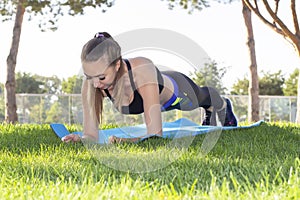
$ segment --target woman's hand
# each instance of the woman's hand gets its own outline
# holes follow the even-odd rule
[[[110,136],[108,140],[108,144],[113,144],[127,142],[136,142],[141,139],[137,137],[135,138],[122,138],[114,136]]]
[[[80,136],[77,134],[70,134],[62,138],[62,141],[67,143],[72,142],[80,142],[81,140]]]

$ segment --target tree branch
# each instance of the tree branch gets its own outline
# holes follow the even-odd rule
[[[295,6],[296,8],[295,1],[296,0],[291,0],[291,7],[293,20],[294,24],[295,32],[296,36],[300,37],[299,23],[298,20],[296,11]]]
[[[249,0],[242,0],[247,6],[252,11],[253,11],[260,20],[272,29],[279,34],[285,37],[285,36],[282,30],[275,25],[269,21],[260,13],[257,3],[257,1],[255,0],[255,8]]]
[[[257,5],[257,0],[255,0],[255,5],[257,9],[258,10],[259,10],[258,3]]]
[[[275,0],[275,13],[274,11],[275,15],[278,15],[279,5],[280,0]],[[274,26],[278,27],[276,26],[276,22],[274,19],[273,22]]]
[[[279,8],[279,4],[280,0],[275,0],[275,13],[277,16]]]
[[[282,21],[273,11],[267,1],[268,0],[262,0],[266,8],[266,9],[272,18],[275,22],[276,23],[280,26],[283,33],[284,34],[282,34],[285,38],[286,36],[291,39],[295,36],[294,35],[289,29]]]

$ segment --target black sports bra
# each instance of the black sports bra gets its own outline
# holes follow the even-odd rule
[[[136,87],[134,82],[133,77],[132,69],[130,63],[127,59],[124,59],[125,62],[127,66],[129,78],[130,78],[130,83],[134,93],[134,97],[132,102],[127,106],[122,106],[121,111],[121,113],[126,114],[139,114],[144,112],[143,101],[143,100]],[[164,87],[163,83],[163,79],[162,76],[160,72],[156,66],[158,85],[160,94]],[[104,89],[104,90],[106,94],[110,99],[112,101],[114,101],[109,92],[107,89]]]

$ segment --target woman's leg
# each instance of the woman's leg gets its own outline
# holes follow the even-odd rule
[[[182,98],[182,101],[177,105],[166,110],[177,109],[187,111],[195,109],[201,107],[205,109],[206,115],[202,125],[217,125],[216,115],[218,115],[222,125],[225,124],[227,115],[226,112],[227,100],[221,97],[219,93],[215,88],[209,87],[200,87],[193,82],[190,78],[183,74],[179,72],[173,71],[164,71],[162,73],[174,79],[178,86],[179,93],[178,96]],[[233,112],[231,112],[230,116],[234,116]],[[231,109],[231,103],[230,106]],[[235,120],[230,120],[233,121]]]
[[[215,126],[218,125],[217,122],[217,115],[222,126],[223,125],[225,121],[225,112],[226,104],[225,100],[221,97],[219,93],[215,88],[209,87],[199,87],[197,94],[198,94],[199,107],[203,107],[206,113],[205,118],[202,125],[211,125]]]

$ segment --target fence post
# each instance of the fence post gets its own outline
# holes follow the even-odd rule
[[[269,120],[271,123],[271,98],[269,96]]]
[[[42,116],[43,110],[42,112],[43,107],[41,106],[43,106],[42,101],[42,96],[40,96],[40,102],[39,106],[40,104],[39,108],[40,107],[39,111],[40,119],[39,123],[42,124],[42,120],[43,120]]]
[[[71,95],[68,95],[69,99],[68,97],[68,121],[70,125],[71,123]]]

